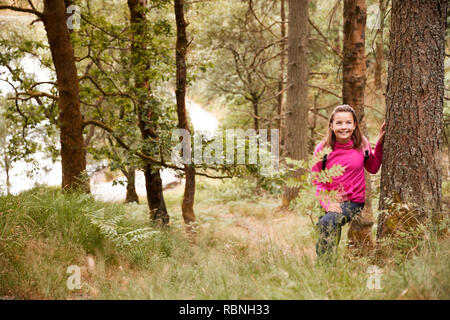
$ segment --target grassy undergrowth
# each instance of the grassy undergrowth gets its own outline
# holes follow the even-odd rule
[[[268,196],[255,197],[249,191],[253,186],[241,181],[219,182],[199,181],[196,197],[196,211],[198,222],[198,235],[194,245],[185,234],[180,205],[183,189],[179,187],[169,191],[165,194],[171,218],[170,229],[157,230],[126,245],[117,245],[114,239],[121,236],[139,234],[138,229],[150,228],[146,204],[115,204],[99,202],[89,195],[77,194],[64,195],[55,188],[36,188],[16,196],[0,197],[0,297],[20,299],[450,299],[450,244],[448,240],[425,240],[413,255],[393,257],[383,264],[380,279],[381,289],[370,289],[367,284],[371,275],[368,270],[374,262],[370,257],[351,258],[345,251],[345,227],[336,265],[317,264],[314,249],[316,236],[308,216],[277,211],[280,199]],[[67,272],[70,265],[79,266],[81,273],[81,289],[69,290],[66,281],[73,275]],[[101,212],[101,223],[110,233],[93,224],[93,217]]]

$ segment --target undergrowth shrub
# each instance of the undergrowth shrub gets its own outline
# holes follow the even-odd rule
[[[0,197],[0,210],[3,214],[0,220],[0,229],[4,232],[8,232],[7,226],[14,226],[19,229],[26,230],[27,234],[23,234],[24,238],[58,238],[65,242],[74,242],[79,244],[87,251],[92,252],[95,248],[100,246],[103,237],[90,223],[88,219],[83,214],[82,210],[86,208],[93,210],[99,208],[103,204],[96,202],[91,195],[73,192],[73,193],[62,194],[57,188],[43,187],[39,187],[26,191],[16,196]]]
[[[161,232],[148,227],[140,228],[136,228],[128,223],[124,213],[115,214],[109,217],[105,217],[105,208],[101,208],[94,211],[85,211],[85,214],[91,224],[98,228],[99,232],[106,238],[110,240],[118,247],[122,249],[144,240],[148,239],[154,236],[155,234]]]
[[[198,201],[209,203],[228,202],[233,201],[244,200],[256,200],[257,196],[255,192],[256,188],[256,181],[253,179],[235,178],[230,179],[224,179],[219,182],[215,183],[210,183],[203,181],[199,181],[196,185],[196,190],[204,194],[198,196]]]
[[[92,252],[97,265],[97,273],[82,272],[82,279],[100,292],[96,298],[105,299],[449,299],[450,255],[450,241],[424,237],[416,243],[416,249],[404,254],[396,250],[383,265],[366,257],[351,257],[340,253],[336,264],[322,265],[317,263],[314,253],[315,236],[305,219],[287,215],[274,217],[265,213],[258,214],[257,228],[242,233],[226,220],[219,220],[219,210],[229,213],[233,207],[241,203],[251,209],[254,203],[245,199],[224,203],[220,198],[220,188],[215,189],[218,205],[211,205],[210,223],[200,230],[195,246],[186,240],[183,228],[153,231],[147,226],[148,212],[146,206],[101,203],[84,194],[63,194],[55,188],[38,188],[16,196],[0,197],[0,296],[6,295],[27,299],[64,299],[73,294],[66,288],[67,266],[74,264],[86,267],[86,254]],[[318,202],[312,191],[305,188],[299,194],[301,201],[296,205],[298,210],[309,210],[318,214],[320,209],[311,205]],[[375,262],[382,269],[381,290],[372,290],[367,287],[368,271]],[[200,198],[210,201],[209,184],[200,193]]]
[[[316,155],[311,156],[305,160],[286,159],[287,169],[291,174],[286,177],[286,185],[291,188],[296,188],[298,191],[296,198],[290,203],[290,208],[295,209],[299,212],[308,216],[313,224],[314,226],[316,221],[323,214],[323,210],[318,200],[334,202],[339,198],[339,190],[334,190],[329,191],[323,190],[319,195],[319,199],[315,196],[316,190],[316,186],[312,183],[315,181],[323,183],[331,183],[333,178],[340,176],[344,173],[344,168],[340,165],[334,165],[330,168],[325,168],[318,172],[312,172],[311,169],[316,163],[321,162],[324,155],[331,152],[331,148],[327,147],[318,152]]]

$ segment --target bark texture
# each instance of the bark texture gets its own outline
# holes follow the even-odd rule
[[[166,207],[163,192],[162,182],[159,169],[149,162],[144,165],[144,172],[147,195],[147,199],[150,211],[150,217],[153,222],[158,225],[168,225],[169,221],[169,216]],[[140,66],[146,70],[150,70],[151,66],[149,61],[143,61],[140,53],[146,50],[144,43],[142,39],[145,39],[145,31],[144,27],[145,21],[145,14],[143,9],[146,5],[146,0],[128,0],[128,5],[130,12],[130,21],[133,35],[133,39],[140,39],[139,41],[134,42],[131,49],[135,66]],[[138,123],[141,133],[143,141],[149,143],[158,138],[157,134],[154,128],[154,122],[152,119],[152,111],[147,99],[151,99],[151,91],[150,80],[145,72],[142,73],[136,72],[135,77],[135,87],[146,90],[149,93],[143,98],[139,93],[138,102]]]
[[[365,34],[366,18],[367,17],[365,0],[344,0],[344,7],[343,16],[344,20],[343,53],[343,87],[342,91],[343,99],[343,103],[349,105],[354,108],[362,134],[367,136],[367,131],[366,122],[364,118],[364,96],[366,80]],[[371,231],[374,221],[371,206],[371,182],[369,173],[365,172],[366,192],[365,206],[361,214],[352,221],[348,232],[349,244],[349,248],[356,249],[366,249],[371,247],[372,243]]]
[[[358,110],[358,120],[360,124],[364,116],[364,94],[366,79],[365,39],[366,11],[366,7],[365,0],[344,0],[344,11],[343,15],[344,19],[343,68],[343,102]]]
[[[286,37],[286,27],[285,4],[285,0],[281,0],[280,7],[280,16],[281,20],[280,24],[281,32],[281,39],[283,39],[280,44],[280,53],[281,51],[280,60],[280,72],[278,84],[277,109],[278,117],[279,141],[279,145],[281,149],[281,154],[283,155],[284,144],[283,129],[283,123],[284,125],[283,117],[284,107],[283,103],[284,97],[284,92],[285,70],[285,56],[286,41],[284,40]]]
[[[443,134],[444,63],[445,45],[446,16],[448,4],[446,0],[436,0],[432,1],[418,0],[404,1],[392,0],[390,42],[386,101],[386,134],[384,144],[381,180],[380,209],[387,209],[393,214],[387,215],[381,213],[378,222],[377,238],[395,234],[396,230],[416,225],[431,218],[439,219],[441,211],[441,189],[442,179],[440,166]],[[395,212],[386,199],[391,199],[395,203],[410,204]]]
[[[186,58],[188,43],[186,31],[186,27],[187,25],[184,16],[184,0],[175,0],[174,6],[177,30],[176,55],[176,92],[175,90],[177,104],[178,128],[190,131],[186,110],[185,98],[186,94],[186,79],[187,75]],[[194,204],[195,192],[195,169],[193,164],[184,164],[186,181],[182,205],[182,213],[184,221],[187,227],[188,232],[192,231],[191,225],[195,220]],[[187,150],[191,150],[191,145],[189,140],[187,141],[183,141],[183,143],[187,143]]]
[[[374,79],[375,77],[375,88],[378,90],[382,89],[382,73],[384,62],[383,54],[384,38],[383,28],[384,22],[385,8],[387,4],[388,0],[379,0],[379,16],[380,22],[376,44],[375,54],[376,62]]]
[[[307,131],[308,125],[307,121],[308,117],[308,74],[309,70],[307,60],[308,39],[309,35],[308,26],[308,0],[289,0],[288,27],[288,56],[287,79],[288,87],[287,91],[286,108],[287,115],[285,123],[285,156],[295,159],[304,159],[308,154],[308,148]],[[285,187],[283,198],[283,207],[287,207],[291,201],[297,196],[298,192],[297,188],[289,188]]]
[[[43,20],[57,77],[59,117],[62,170],[62,190],[79,189],[89,192],[89,181],[82,178],[86,168],[86,152],[82,135],[83,127],[83,121],[80,109],[79,85],[73,47],[70,40],[69,33],[66,23],[66,8],[63,0],[45,0],[44,5]]]
[[[127,181],[126,192],[126,196],[125,203],[130,203],[134,202],[139,203],[139,198],[136,191],[136,187],[135,183],[136,177],[135,168],[131,167],[126,170],[123,171],[126,177]]]

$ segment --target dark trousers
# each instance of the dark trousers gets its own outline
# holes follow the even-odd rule
[[[339,243],[341,232],[341,227],[352,220],[355,216],[361,212],[364,207],[364,203],[358,203],[349,201],[341,203],[342,214],[334,212],[326,212],[319,220],[318,224],[317,224],[319,232],[319,239],[316,245],[316,252],[318,256],[322,256],[323,254],[332,253],[335,247]]]

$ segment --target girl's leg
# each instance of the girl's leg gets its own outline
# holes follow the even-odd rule
[[[339,215],[337,223],[337,228],[338,230],[336,234],[336,244],[338,247],[339,241],[340,243],[341,232],[342,226],[351,221],[352,221],[355,216],[361,212],[364,206],[364,203],[362,204],[351,202],[345,202],[341,203],[342,214]]]
[[[338,243],[340,239],[341,227],[352,220],[354,216],[358,214],[363,210],[364,204],[362,204],[351,202],[344,202],[341,204],[342,214],[337,213],[333,212],[328,212],[323,216],[319,220],[318,224],[319,232],[319,240],[316,245],[316,254],[320,256],[326,253],[331,254]]]
[[[340,230],[337,226],[340,214],[333,212],[326,212],[326,214],[320,218],[318,223],[319,235],[319,239],[316,245],[316,252],[317,256],[321,256],[328,253],[332,253],[335,246],[337,237]]]

